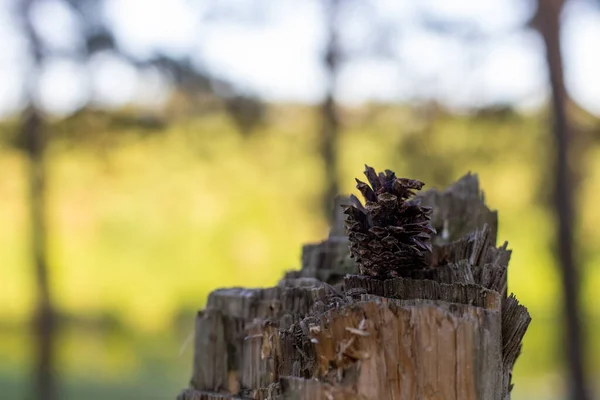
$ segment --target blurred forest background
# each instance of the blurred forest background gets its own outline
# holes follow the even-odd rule
[[[508,285],[534,317],[514,374],[514,399],[584,398],[576,386],[600,380],[600,209],[597,204],[600,183],[600,2],[593,0],[245,0],[0,0],[0,275],[0,398],[91,399],[173,398],[188,383],[193,347],[186,340],[192,331],[194,315],[214,288],[226,286],[268,286],[276,283],[286,269],[299,268],[300,245],[325,238],[332,194],[354,192],[354,177],[360,177],[365,163],[442,188],[469,171],[478,173],[488,204],[500,212],[500,240],[508,240],[513,253]],[[572,247],[572,253],[558,245],[559,232]],[[564,312],[577,306],[579,314]]]

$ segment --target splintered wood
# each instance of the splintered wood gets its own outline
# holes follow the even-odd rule
[[[469,174],[443,192],[431,190],[420,195],[425,203],[433,208],[432,222],[438,230],[428,268],[413,272],[410,277],[381,280],[355,274],[355,266],[348,256],[348,244],[338,218],[327,241],[303,247],[303,269],[287,273],[276,287],[264,289],[220,289],[210,294],[205,310],[198,313],[196,321],[194,366],[189,388],[180,393],[178,400],[255,399],[293,399],[302,400],[373,399],[510,400],[512,368],[521,350],[521,342],[530,321],[529,314],[513,295],[507,296],[507,270],[510,254],[506,243],[496,248],[497,214],[485,206],[476,175]]]
[[[433,398],[456,399],[488,399],[499,398],[502,376],[490,372],[500,370],[501,356],[500,340],[501,325],[499,312],[465,305],[447,305],[443,307],[438,303],[422,303],[419,307],[402,305],[401,301],[385,299],[376,301],[359,302],[343,308],[329,311],[310,331],[314,340],[318,379],[335,384],[339,384],[353,390],[360,398],[419,399]],[[348,378],[346,371],[353,369]],[[477,384],[486,381],[486,386]]]

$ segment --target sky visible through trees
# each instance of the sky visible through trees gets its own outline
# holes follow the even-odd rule
[[[142,0],[82,1],[45,0],[36,5],[32,16],[36,27],[54,51],[46,61],[40,77],[39,102],[49,111],[60,114],[69,113],[91,99],[99,105],[121,105],[131,102],[154,106],[165,99],[171,86],[168,78],[150,68],[136,69],[127,58],[148,59],[160,54],[188,58],[194,67],[232,82],[242,90],[253,93],[267,100],[315,102],[323,98],[326,76],[320,59],[326,34],[321,1],[255,0],[241,3],[233,1]],[[535,2],[526,0],[448,1],[437,0],[400,2],[384,0],[366,2],[354,0],[346,2],[341,18],[342,42],[349,60],[340,70],[336,97],[342,101],[355,103],[367,100],[397,100],[437,98],[455,109],[506,102],[528,108],[540,106],[548,94],[544,65],[543,46],[537,34],[525,27],[535,8]],[[590,111],[600,112],[599,80],[600,54],[591,51],[600,41],[600,15],[594,0],[568,2],[563,15],[563,35],[567,86],[573,98]],[[25,71],[21,66],[29,61],[19,28],[11,17],[17,0],[0,0],[0,114],[10,113],[22,105]],[[72,53],[83,46],[81,35],[82,26],[71,4],[96,3],[95,17],[110,30],[121,53],[101,51],[84,61]]]

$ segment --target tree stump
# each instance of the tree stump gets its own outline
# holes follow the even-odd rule
[[[510,399],[512,369],[521,348],[521,342],[530,321],[530,316],[513,295],[507,296],[507,270],[510,254],[506,243],[496,248],[497,213],[486,208],[476,175],[468,174],[444,191],[430,190],[419,195],[423,203],[434,208],[431,221],[436,230],[428,268],[411,272],[410,276],[381,280],[358,274],[349,253],[340,212],[335,219],[329,236],[324,242],[303,246],[302,270],[288,272],[276,287],[261,289],[228,288],[216,290],[209,295],[207,306],[196,317],[194,366],[189,388],[179,393],[178,400],[244,399],[408,399],[503,400]],[[344,198],[336,199],[337,209]]]

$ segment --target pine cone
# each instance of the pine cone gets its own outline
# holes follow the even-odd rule
[[[436,231],[430,224],[431,207],[420,207],[420,199],[408,199],[415,195],[414,190],[419,190],[425,185],[421,181],[396,177],[394,172],[388,170],[377,175],[374,169],[366,165],[365,174],[370,186],[356,178],[357,187],[366,200],[364,207],[356,196],[350,196],[353,205],[344,206],[344,212],[347,216],[345,221],[347,233],[350,241],[350,253],[355,258],[361,274],[384,278],[402,276],[412,270],[427,267],[425,255],[432,252],[431,236]]]

